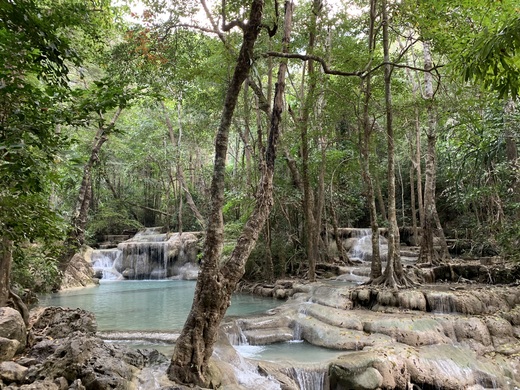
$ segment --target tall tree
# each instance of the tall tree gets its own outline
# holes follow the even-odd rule
[[[274,172],[274,162],[281,115],[286,67],[281,63],[268,143],[266,148],[265,167],[258,190],[255,209],[249,218],[230,258],[226,263],[220,264],[224,237],[222,211],[224,196],[225,165],[231,122],[242,84],[247,77],[253,63],[253,50],[261,28],[264,5],[263,0],[252,0],[247,24],[239,23],[243,30],[243,40],[232,78],[227,90],[220,123],[216,138],[214,168],[211,190],[212,206],[209,215],[201,269],[195,290],[195,295],[191,311],[176,345],[168,373],[169,378],[186,383],[206,384],[207,380],[206,374],[208,363],[213,351],[213,346],[217,337],[219,325],[230,303],[231,295],[244,272],[245,263],[257,239],[272,206],[272,180]],[[291,7],[287,4],[286,20],[287,43],[292,12]]]
[[[435,186],[436,180],[436,161],[437,121],[434,104],[434,95],[433,78],[431,72],[433,67],[432,58],[429,41],[423,42],[424,62],[425,71],[424,96],[427,102],[427,113],[428,123],[426,127],[427,141],[426,168],[424,199],[424,219],[422,223],[422,229],[419,258],[423,262],[432,265],[448,259],[449,255],[444,234],[441,226],[439,220],[436,207]],[[441,245],[441,251],[436,251],[434,245],[434,236],[437,236]]]
[[[391,88],[392,75],[393,67],[390,60],[389,13],[389,8],[387,0],[382,0],[382,30],[383,34],[384,70],[385,109],[386,119],[386,130],[388,154],[387,176],[388,184],[388,254],[387,265],[383,275],[371,281],[374,284],[383,284],[392,287],[405,287],[411,284],[410,280],[405,273],[401,263],[399,229],[397,224],[395,188],[395,143],[393,123],[392,93]]]

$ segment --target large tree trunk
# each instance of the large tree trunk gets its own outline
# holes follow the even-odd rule
[[[305,232],[306,254],[308,262],[308,278],[310,282],[315,281],[315,272],[316,262],[318,255],[318,237],[319,233],[316,228],[316,222],[314,212],[314,194],[310,184],[309,163],[309,145],[308,132],[310,125],[310,114],[311,108],[314,103],[316,92],[316,73],[313,60],[308,60],[307,64],[309,84],[299,123],[300,124],[302,148],[302,174],[303,196],[303,210],[305,221]],[[309,28],[309,42],[307,50],[308,54],[313,54],[316,39],[317,17],[323,5],[322,0],[313,0],[311,21]]]
[[[429,71],[433,68],[432,63],[430,47],[430,43],[426,40],[423,44],[425,73],[425,98],[427,102],[428,123],[427,130],[427,145],[425,186],[424,197],[424,220],[422,224],[421,246],[419,258],[421,262],[428,264],[437,264],[447,259],[449,256],[445,239],[437,214],[435,200],[436,160],[437,120],[433,100],[434,96],[432,75]],[[436,232],[441,244],[441,252],[436,251],[434,247],[434,237]]]
[[[171,379],[185,383],[193,383],[208,386],[206,372],[217,336],[219,325],[230,303],[231,295],[245,270],[245,263],[258,238],[271,209],[273,201],[272,195],[275,154],[283,105],[283,96],[285,84],[286,63],[282,61],[280,65],[274,100],[269,137],[265,157],[265,163],[257,193],[255,207],[238,240],[229,260],[225,264],[219,265],[223,242],[223,225],[222,212],[224,188],[225,159],[227,151],[228,135],[240,88],[251,67],[253,50],[260,28],[263,10],[263,0],[253,0],[248,23],[244,28],[244,38],[231,83],[228,88],[215,147],[215,163],[211,191],[212,208],[209,217],[201,269],[197,283],[192,308],[175,348],[168,374]],[[287,49],[292,13],[292,6],[287,1],[284,40],[285,51]]]

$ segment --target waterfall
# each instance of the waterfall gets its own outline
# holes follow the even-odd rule
[[[177,233],[169,234],[161,232],[161,228],[148,228],[137,233],[134,237],[119,244],[117,249],[94,251],[92,262],[95,269],[103,279],[121,279],[121,278],[142,280],[151,279],[165,279],[170,278],[192,280],[197,278],[199,269],[197,256],[199,251],[198,244],[198,234],[187,232],[181,235]],[[108,259],[106,253],[111,253]]]
[[[352,237],[356,239],[355,243],[349,251],[349,255],[351,259],[356,259],[365,262],[371,261],[372,257],[372,233],[370,229],[359,229],[352,233]],[[387,242],[386,238],[379,234],[379,245],[381,258],[388,250]]]
[[[233,323],[226,327],[226,334],[229,341],[233,346],[245,346],[249,345],[247,338],[242,329],[240,321],[233,321]]]
[[[293,367],[287,370],[287,375],[297,382],[298,386],[300,390],[321,390],[325,388],[325,382],[327,371],[327,367]]]
[[[117,249],[104,249],[93,251],[91,259],[93,269],[96,275],[105,280],[119,280],[123,278],[120,272],[118,272],[117,267],[121,260],[121,256],[122,252]]]
[[[453,299],[453,295],[445,292],[431,292],[425,295],[431,312],[444,314],[457,313],[455,303]]]

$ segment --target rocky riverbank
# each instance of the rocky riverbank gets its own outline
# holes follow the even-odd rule
[[[417,289],[395,290],[361,287],[353,288],[340,286],[336,283],[297,284],[286,281],[284,291],[292,297],[268,316],[238,320],[238,325],[250,344],[269,344],[299,338],[315,345],[344,350],[346,354],[326,364],[324,388],[339,389],[409,389],[413,388],[466,389],[498,388],[503,389],[520,389],[520,290],[517,286],[505,287],[482,285],[427,285]],[[274,376],[287,370],[276,365],[263,365],[263,370]],[[282,294],[283,283],[279,283],[275,295]]]
[[[400,290],[378,289],[364,286],[352,288],[333,281],[308,284],[282,280],[273,286],[271,296],[288,297],[286,303],[264,315],[257,317],[228,319],[223,323],[221,336],[215,350],[211,367],[212,386],[226,389],[315,389],[319,388],[330,389],[482,389],[489,388],[520,389],[520,289],[516,286],[495,286],[471,284],[426,285],[416,289]],[[0,309],[0,371],[0,389],[178,389],[183,388],[166,379],[165,372],[170,359],[152,349],[131,349],[102,340],[97,331],[95,318],[88,311],[52,307],[32,310],[28,330],[17,311],[7,308]],[[228,341],[239,339],[255,346],[298,340],[303,340],[311,344],[339,350],[338,357],[317,365],[249,360],[239,355]]]

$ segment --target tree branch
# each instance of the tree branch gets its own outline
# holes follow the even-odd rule
[[[293,53],[284,53],[269,51],[264,54],[264,56],[269,56],[281,58],[298,59],[305,61],[313,60],[320,63],[325,74],[337,75],[342,76],[356,76],[364,79],[367,75],[372,73],[382,67],[386,65],[390,65],[397,68],[402,68],[425,72],[425,69],[408,65],[391,62],[383,62],[379,64],[373,68],[367,71],[359,71],[349,72],[338,70],[330,69],[328,65],[325,60],[318,56],[314,55],[308,55]],[[430,69],[430,72],[439,69],[445,65],[437,65]]]

